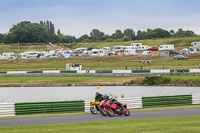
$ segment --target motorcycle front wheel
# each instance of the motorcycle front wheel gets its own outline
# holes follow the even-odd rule
[[[126,108],[124,108],[123,110],[124,112],[125,117],[126,116],[130,116],[130,110]]]
[[[93,114],[97,114],[97,111],[95,107],[90,107],[90,112]]]

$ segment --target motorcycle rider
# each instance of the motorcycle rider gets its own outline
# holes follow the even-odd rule
[[[100,103],[103,99],[103,95],[98,92],[96,92],[95,97],[95,101],[100,101]]]
[[[111,95],[109,98],[111,100],[111,104],[117,104],[121,109],[122,107],[120,102],[118,102],[114,97],[113,99]]]

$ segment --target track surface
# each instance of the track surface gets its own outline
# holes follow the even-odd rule
[[[66,115],[47,116],[35,117],[24,117],[6,118],[0,118],[0,127],[17,126],[21,126],[40,125],[58,124],[77,123],[94,122],[111,121],[130,120],[146,119],[161,118],[179,117],[196,116],[200,116],[200,108],[187,108],[185,109],[180,109],[160,110],[140,111],[132,111],[130,116],[120,116],[116,115],[115,117],[105,117],[99,114],[95,115],[90,114],[86,114]]]

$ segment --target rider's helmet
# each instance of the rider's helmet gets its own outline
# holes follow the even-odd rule
[[[97,91],[95,95],[97,96],[101,93],[98,92]]]
[[[103,96],[103,99],[108,99],[108,97],[105,93]]]
[[[112,98],[112,96],[109,96],[110,101]]]

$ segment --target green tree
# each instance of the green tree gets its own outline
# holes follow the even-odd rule
[[[124,39],[129,40],[134,40],[135,38],[135,32],[131,29],[125,29],[124,32]]]
[[[90,37],[86,34],[82,35],[80,38],[79,37],[77,41],[80,42],[90,42]]]
[[[21,22],[16,25],[15,25],[12,27],[7,35],[9,37],[6,37],[6,42],[9,43],[15,43],[19,42],[26,43],[31,43],[35,42],[39,43],[43,43],[47,41],[47,37],[48,37],[47,33],[44,27],[37,23],[32,23],[28,21],[24,21],[22,22]]]
[[[112,34],[112,38],[115,39],[121,39],[125,36],[124,35],[121,30],[116,30],[116,32]]]
[[[104,39],[104,33],[100,31],[97,29],[93,29],[91,33],[90,31],[90,37],[92,41],[103,41]]]
[[[175,36],[175,31],[174,30],[170,30],[169,32],[171,36]]]
[[[58,37],[56,37],[54,24],[50,21],[48,19],[45,23],[45,21],[40,21],[40,24],[45,28],[48,35],[48,41],[53,43],[56,42]]]
[[[141,40],[146,39],[146,35],[147,35],[146,31],[142,31],[138,30],[136,38],[136,40]]]
[[[4,34],[0,34],[0,43],[4,43],[5,39],[5,35]]]

